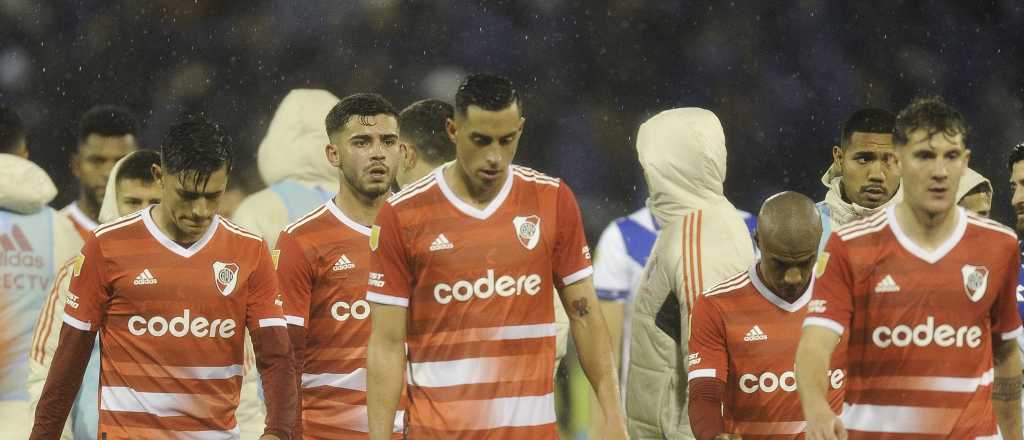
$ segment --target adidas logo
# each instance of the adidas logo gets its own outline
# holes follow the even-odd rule
[[[744,336],[744,341],[748,342],[759,341],[767,340],[767,335],[760,329],[758,325],[756,325]]]
[[[875,292],[878,293],[892,292],[896,292],[900,291],[900,287],[893,279],[890,275],[886,275],[875,287]]]
[[[445,236],[442,232],[435,240],[434,240],[429,249],[431,251],[435,251],[448,249],[452,249],[454,246]]]
[[[349,270],[355,268],[355,265],[351,262],[347,256],[343,254],[332,268],[332,271],[336,271]]]
[[[134,285],[154,285],[158,283],[158,281],[152,274],[149,269],[146,269],[136,277],[133,282]]]
[[[16,224],[11,227],[9,234],[5,233],[0,233],[0,250],[7,252],[33,252],[33,249],[27,237],[19,226]]]

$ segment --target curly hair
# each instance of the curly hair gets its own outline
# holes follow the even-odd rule
[[[917,97],[897,115],[893,132],[893,144],[899,146],[906,145],[909,140],[910,133],[917,130],[926,130],[929,136],[940,133],[951,136],[960,135],[966,139],[970,129],[962,114],[943,100],[940,96]]]

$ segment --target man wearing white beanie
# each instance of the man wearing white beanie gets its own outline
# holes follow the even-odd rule
[[[642,124],[637,135],[637,151],[650,192],[647,204],[662,229],[653,247],[636,294],[631,341],[626,406],[630,439],[692,439],[686,408],[686,368],[689,313],[693,303],[703,290],[748,267],[754,260],[753,247],[746,224],[734,206],[724,195],[727,156],[724,133],[720,121],[711,111],[697,108],[680,108],[662,112]]]

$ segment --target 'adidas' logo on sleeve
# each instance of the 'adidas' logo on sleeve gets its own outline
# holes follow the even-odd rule
[[[448,249],[452,249],[454,246],[445,236],[442,232],[438,237],[434,240],[429,249],[431,251],[435,251]]]
[[[355,266],[345,254],[343,254],[332,268],[332,271],[336,271],[349,270],[355,268]]]
[[[136,277],[133,282],[134,285],[154,285],[158,283],[158,281],[152,274],[149,269],[146,269]]]
[[[758,325],[754,325],[751,329],[745,336],[743,340],[749,342],[767,340],[767,335],[760,329]]]

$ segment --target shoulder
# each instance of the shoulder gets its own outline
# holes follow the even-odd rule
[[[262,244],[263,240],[260,236],[234,223],[226,218],[218,216],[220,225],[225,231],[229,233],[232,238],[240,240],[244,242],[253,242]]]
[[[562,182],[559,178],[550,176],[527,167],[513,164],[509,167],[514,178],[527,183],[535,185],[542,189],[548,187],[557,189],[562,186]]]
[[[878,239],[879,233],[889,227],[889,220],[885,209],[872,215],[845,225],[835,230],[834,234],[839,238],[839,241],[845,243],[854,241],[858,242],[863,241],[874,241]]]
[[[315,230],[319,230],[321,225],[325,219],[329,217],[329,209],[326,202],[313,210],[285,226],[282,231],[286,234],[295,237],[301,236]]]
[[[967,212],[967,228],[970,233],[976,234],[1013,245],[1015,248],[1018,238],[1014,230],[994,220],[976,215],[975,213]]]
[[[401,205],[410,205],[409,201],[421,199],[425,194],[438,189],[438,176],[443,167],[441,167],[408,185],[387,199],[387,205],[393,207],[397,207]]]
[[[724,298],[733,297],[742,292],[746,287],[750,286],[752,281],[748,271],[744,271],[726,279],[719,283],[705,290],[702,295],[707,298],[714,298],[716,301]]]
[[[143,215],[143,211],[139,211],[134,213],[124,216],[98,226],[93,232],[94,238],[102,240],[116,240],[120,238],[131,236],[137,231],[144,226]]]

